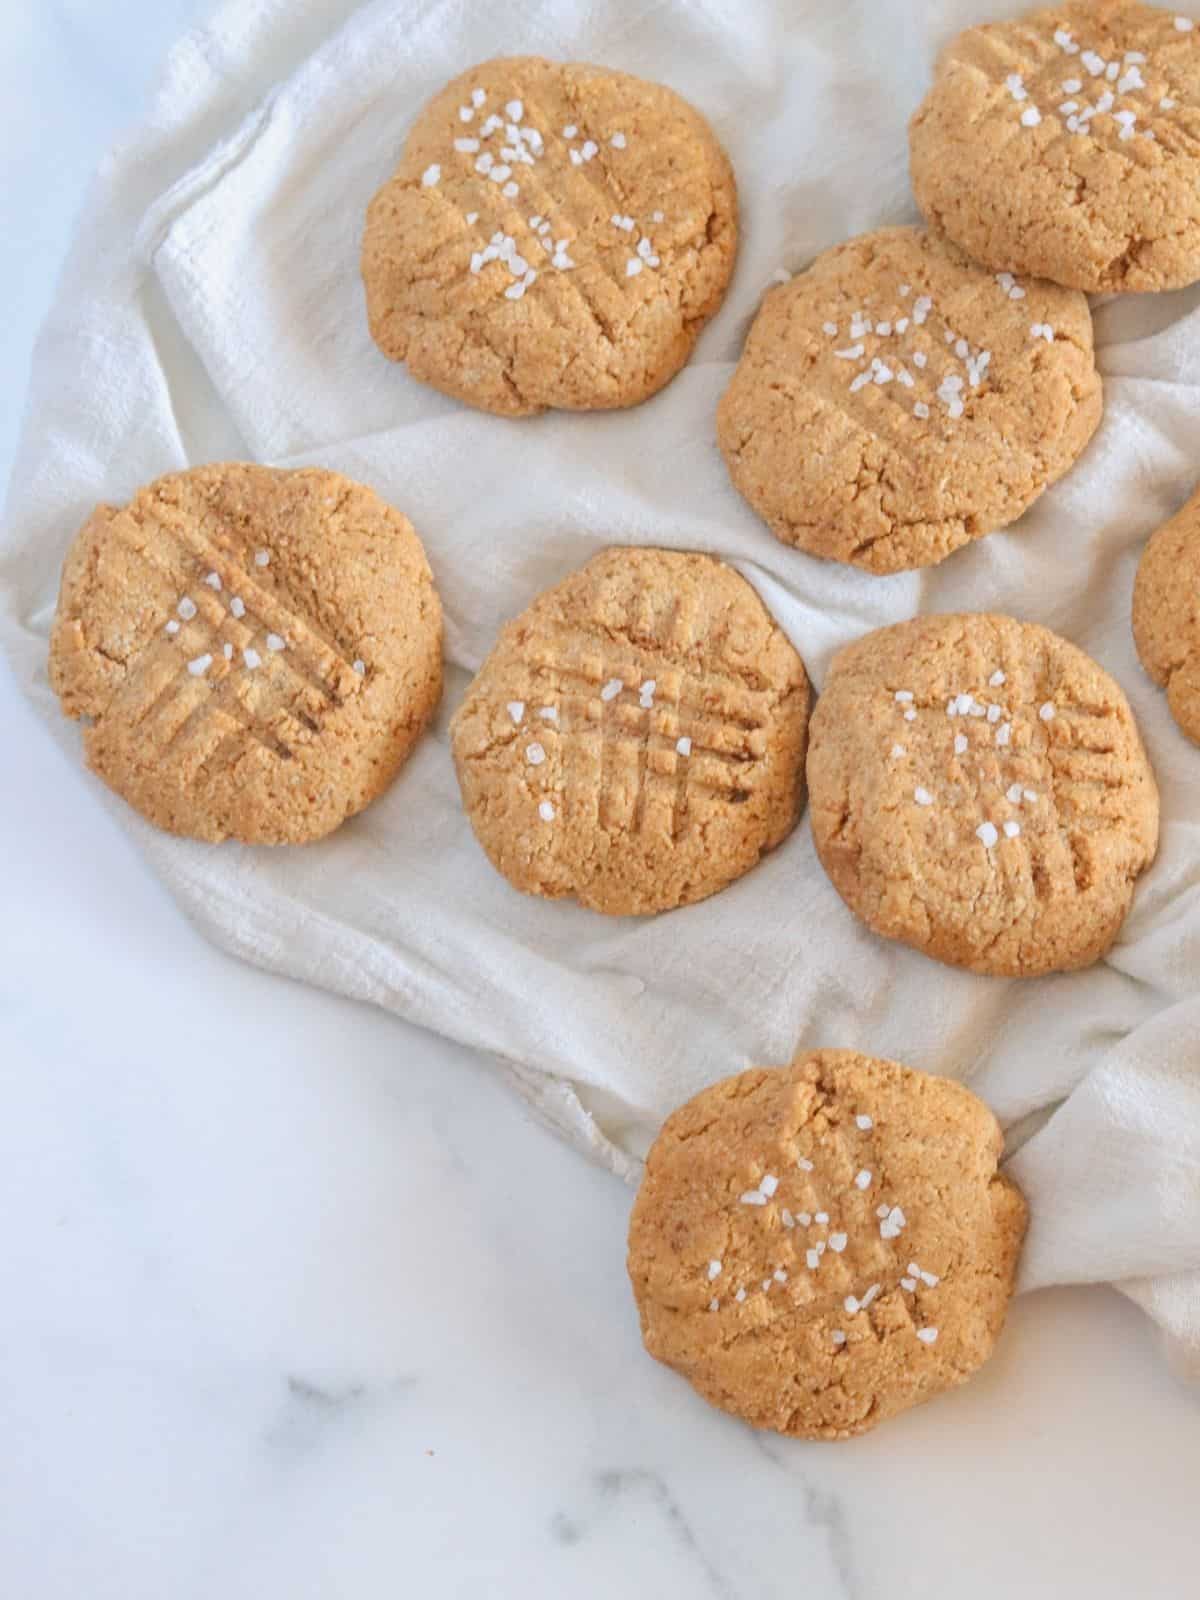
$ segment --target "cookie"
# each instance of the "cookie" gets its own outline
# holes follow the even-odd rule
[[[1200,744],[1200,604],[1200,489],[1184,507],[1155,533],[1143,552],[1135,583],[1132,614],[1134,638],[1142,664],[1153,681],[1166,688],[1169,708],[1183,733]]]
[[[1037,275],[1085,291],[1158,291],[1182,286],[1200,278],[1200,26],[1170,11],[1120,0],[1085,0],[970,29],[951,42],[940,56],[934,85],[909,125],[913,193],[928,220],[990,269]]]
[[[841,898],[875,933],[902,941],[941,961],[983,974],[1029,976],[1088,966],[1108,952],[1130,907],[1135,881],[1156,855],[1158,829],[1158,791],[1129,706],[1119,686],[1081,650],[1044,628],[997,615],[928,615],[866,635],[835,656],[813,718],[808,766],[813,837],[819,857]]]
[[[598,67],[527,57],[488,61],[452,81],[419,113],[395,173],[370,202],[361,250],[370,332],[385,356],[406,363],[413,376],[458,399],[503,416],[526,416],[551,408],[591,410],[631,406],[654,394],[685,364],[702,327],[720,305],[732,270],[737,244],[736,188],[730,164],[706,121],[678,95],[663,86]]]
[[[450,736],[465,808],[475,834],[494,866],[519,890],[548,897],[573,896],[583,905],[614,915],[664,911],[712,895],[746,872],[793,829],[802,804],[809,693],[803,662],[750,586],[731,568],[710,557],[652,549],[611,549],[542,595],[504,630],[453,719]]]
[[[441,609],[424,552],[409,522],[366,487],[319,468],[287,471],[229,462],[172,474],[143,487],[126,506],[99,505],[75,540],[65,563],[50,647],[50,680],[68,717],[84,719],[83,744],[88,766],[114,790],[159,828],[209,842],[232,838],[251,844],[302,843],[325,835],[380,794],[395,775],[439,702],[441,686]]]
[[[916,227],[893,227],[859,237],[822,254],[808,271],[766,295],[718,414],[718,439],[735,486],[782,542],[878,574],[931,565],[970,541],[1012,522],[1078,458],[1101,415],[1101,382],[1094,365],[1091,317],[1084,296],[1036,280],[1025,284],[984,271],[938,237]]]
[[[668,1118],[650,1152],[629,1228],[628,1267],[648,1353],[684,1376],[710,1402],[758,1427],[810,1439],[845,1439],[967,1380],[989,1356],[1002,1327],[1028,1217],[1020,1191],[996,1170],[1003,1139],[994,1115],[971,1092],[955,1082],[847,1051],[802,1052],[787,1068],[749,1070],[706,1089]]]

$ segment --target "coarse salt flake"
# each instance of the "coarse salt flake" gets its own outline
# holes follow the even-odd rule
[[[924,806],[929,806],[933,804],[934,797],[926,788],[918,786],[914,791],[914,799],[917,804]]]
[[[676,743],[676,749],[677,753],[683,756],[690,756],[692,749],[692,741],[690,737],[685,735],[680,737]]]
[[[201,676],[205,674],[212,663],[212,654],[205,653],[187,662],[187,671],[194,676]]]
[[[222,646],[224,659],[228,661],[232,659],[233,651],[233,644],[227,641]]]
[[[1019,823],[1014,820],[1007,820],[1003,825],[1003,829],[1004,833],[1007,838],[1014,838],[1020,835],[1021,831],[1021,827]]]
[[[279,635],[273,632],[268,634],[266,640],[267,646],[270,651],[277,652],[284,650],[286,647],[286,641]]]
[[[989,821],[985,821],[975,830],[977,836],[988,849],[992,848],[998,843],[999,834],[994,824]]]
[[[615,698],[621,693],[624,686],[621,679],[614,678],[606,682],[600,691],[600,698],[604,701],[610,701]]]
[[[806,1251],[806,1264],[810,1270],[814,1271],[818,1269],[820,1260],[820,1254],[815,1248],[811,1248]]]
[[[719,1259],[714,1259],[709,1261],[708,1270],[708,1277],[709,1281],[715,1280],[720,1274],[722,1270],[722,1263]]]
[[[935,1342],[938,1336],[938,1330],[934,1327],[928,1327],[917,1330],[917,1338],[927,1344],[931,1344]]]
[[[507,710],[514,724],[518,724],[522,721],[525,711],[525,702],[521,701],[511,701],[507,703]]]
[[[426,187],[431,187],[437,185],[440,179],[441,173],[441,169],[439,164],[433,163],[425,169],[422,175],[422,185]]]
[[[610,142],[613,147],[619,149],[625,149],[627,142],[624,132],[616,132],[611,137]]]
[[[755,1190],[743,1192],[740,1197],[740,1203],[749,1205],[760,1206],[765,1206],[767,1198],[760,1190]]]
[[[352,664],[353,669],[357,674],[361,676],[365,675],[366,669],[365,663],[361,658],[357,658]]]
[[[629,257],[626,263],[626,276],[631,278],[637,275],[642,271],[643,263],[641,259],[636,257]]]
[[[833,1330],[831,1334],[831,1340],[834,1345],[839,1347],[845,1344],[847,1336],[844,1331],[840,1330]]]
[[[180,625],[179,621],[175,619],[170,619],[165,626],[166,632],[171,635],[178,633],[180,629]]]
[[[177,608],[179,616],[186,621],[194,618],[197,613],[197,608],[195,603],[190,597],[186,596],[179,601]]]
[[[1054,704],[1048,701],[1041,706],[1038,714],[1040,719],[1044,722],[1048,722],[1054,719],[1056,715],[1056,708]]]
[[[265,549],[260,549],[255,553],[254,560],[256,565],[261,568],[267,567],[270,562],[270,553]]]
[[[1188,32],[1192,31],[1194,27],[1194,23],[1191,19],[1181,16],[1175,16],[1174,21],[1175,29],[1180,32]]]
[[[244,617],[246,609],[244,601],[238,596],[233,596],[230,601],[230,613],[237,619]]]
[[[823,324],[823,331],[827,336],[832,337],[836,336],[838,329],[838,324],[828,321]]]
[[[244,664],[248,669],[253,670],[257,669],[261,664],[261,657],[255,649],[251,648],[247,648],[242,651]]]
[[[543,746],[535,741],[526,747],[525,754],[527,762],[534,767],[543,763],[547,757]]]
[[[909,690],[899,690],[894,693],[894,698],[897,703],[906,704],[911,703],[914,698],[913,692]]]
[[[969,743],[967,737],[961,734],[956,734],[954,740],[954,752],[959,755],[963,754],[967,751]]]
[[[823,1226],[828,1224],[830,1219],[828,1213],[824,1211],[819,1211],[815,1213],[813,1220],[818,1224]]]
[[[861,1169],[856,1175],[854,1179],[855,1186],[861,1191],[865,1191],[869,1187],[872,1180],[872,1172],[868,1169]]]
[[[828,1242],[831,1250],[836,1253],[842,1253],[845,1249],[848,1241],[848,1237],[846,1233],[842,1231],[838,1231],[830,1234]]]
[[[804,1157],[797,1157],[797,1164],[798,1168],[804,1171],[810,1171],[814,1170],[814,1165],[812,1161]]]
[[[761,1191],[769,1198],[776,1192],[778,1185],[778,1179],[775,1175],[768,1173],[762,1179],[759,1186]]]
[[[855,1120],[859,1129],[865,1131],[873,1128],[873,1120],[871,1116],[867,1114],[857,1114]]]

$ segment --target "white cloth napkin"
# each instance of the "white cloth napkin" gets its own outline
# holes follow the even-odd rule
[[[100,787],[187,912],[221,945],[267,968],[371,1001],[498,1057],[519,1089],[556,1128],[630,1179],[664,1114],[702,1085],[751,1063],[786,1062],[798,1046],[845,1045],[967,1079],[1024,1142],[1011,1165],[1034,1207],[1022,1285],[1115,1280],[1200,1362],[1200,752],[1182,738],[1136,661],[1129,626],[1131,584],[1143,540],[1191,491],[1200,444],[1200,293],[1108,302],[1096,314],[1107,389],[1105,423],[1080,465],[1013,530],[989,537],[931,572],[878,580],[781,547],[733,493],[714,442],[714,412],[765,284],[845,236],[911,215],[904,122],[926,87],[935,48],[961,24],[1018,7],[939,0],[782,0],[772,3],[557,0],[527,9],[443,0],[378,0],[349,14],[334,0],[237,0],[174,51],[151,121],[104,164],[35,361],[31,402],[0,552],[0,635],[27,692],[57,738],[78,749],[46,683],[46,640],[62,553],[91,506],[170,469],[225,456],[328,465],[367,482],[411,516],[426,545],[446,607],[450,669],[443,712],[388,796],[324,843],[294,851],[207,847],[155,833]],[[516,894],[487,864],[460,808],[446,740],[447,718],[504,620],[602,546],[625,542],[712,550],[737,564],[792,636],[819,687],[833,650],[866,630],[925,610],[996,609],[1050,625],[1092,652],[1131,696],[1162,788],[1162,849],[1112,957],[1084,974],[1020,983],[970,977],[871,936],[841,904],[816,861],[807,822],[750,876],[708,903],[646,921],[618,921]],[[731,294],[687,369],[651,403],[628,413],[503,422],[443,399],[385,360],[368,339],[357,262],[362,216],[424,98],[474,59],[528,52],[600,62],[671,83],[706,113],[730,152],[742,192],[742,249]]]

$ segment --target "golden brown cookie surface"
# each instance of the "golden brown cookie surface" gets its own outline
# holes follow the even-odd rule
[[[1200,26],[1170,10],[1120,0],[1079,1],[970,29],[948,44],[939,60],[935,84],[909,125],[913,191],[927,219],[989,268],[1039,275],[1082,290],[1154,291],[1183,286],[1200,276]]]
[[[1140,559],[1134,591],[1132,619],[1135,641],[1142,664],[1155,682],[1166,688],[1168,705],[1180,728],[1191,739],[1200,744],[1200,491],[1196,492],[1179,512],[1153,534]]]
[[[661,911],[704,898],[741,876],[792,830],[801,808],[810,691],[802,661],[749,584],[731,568],[710,557],[652,549],[615,549],[604,552],[537,600],[505,628],[454,717],[451,738],[465,808],[480,843],[497,869],[520,890],[549,897],[572,895],[591,908],[619,915]]]
[[[366,487],[323,469],[282,470],[224,462],[167,476],[143,488],[123,507],[100,505],[78,535],[65,562],[50,655],[50,679],[68,716],[86,719],[83,740],[88,765],[112,788],[161,829],[209,841],[231,837],[247,843],[300,843],[328,833],[386,789],[436,707],[441,691],[441,609],[422,547],[407,520]]]
[[[630,1222],[628,1265],[648,1352],[683,1375],[709,1402],[758,1426],[805,1438],[845,1439],[966,1380],[988,1357],[1002,1327],[1028,1216],[1017,1187],[996,1171],[1003,1141],[995,1118],[983,1103],[957,1083],[844,1050],[801,1053],[787,1068],[751,1070],[711,1086],[669,1117],[649,1154]]]
[[[862,236],[825,252],[808,271],[766,295],[718,414],[718,438],[734,484],[780,540],[819,556],[883,573],[936,563],[967,542],[1012,522],[1078,458],[1101,415],[1101,384],[1094,365],[1091,317],[1084,296],[1038,281],[1000,280],[924,229],[897,226]]]
[[[1158,829],[1158,792],[1128,702],[1115,681],[1079,649],[1046,629],[996,614],[928,615],[866,635],[835,656],[813,718],[808,769],[814,844],[830,878],[847,905],[877,933],[902,941],[939,960],[988,975],[1029,976],[1087,966],[1107,953],[1129,911],[1136,879],[1155,857]]]
[[[597,67],[527,57],[488,61],[455,79],[423,109],[409,137],[398,168],[370,203],[361,255],[371,334],[386,356],[406,363],[412,375],[463,401],[503,415],[524,416],[549,408],[596,409],[634,405],[655,392],[683,366],[703,325],[720,305],[736,255],[737,209],[733,171],[706,121],[679,96],[662,86]]]

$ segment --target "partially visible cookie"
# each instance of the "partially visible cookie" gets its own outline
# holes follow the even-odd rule
[[[990,1355],[1004,1321],[1028,1217],[1020,1191],[997,1170],[1003,1136],[990,1110],[962,1085],[852,1052],[826,1050],[800,1054],[784,1069],[752,1069],[713,1085],[669,1116],[651,1150],[630,1222],[628,1265],[647,1351],[686,1378],[712,1404],[762,1428],[811,1439],[846,1439],[967,1380]]]
[[[868,634],[835,656],[813,718],[808,768],[813,836],[818,855],[842,898],[875,932],[913,946],[936,959],[984,974],[1028,976],[1088,966],[1109,951],[1129,910],[1136,880],[1156,855],[1159,796],[1127,699],[1112,678],[1078,648],[1044,628],[993,614],[927,615]]]
[[[613,914],[653,913],[700,900],[740,877],[793,829],[802,804],[809,693],[803,662],[749,584],[731,568],[710,557],[655,549],[611,549],[542,595],[504,630],[452,720],[451,738],[465,809],[478,839],[496,868],[518,889],[547,897],[574,896],[584,906]]]
[[[1191,739],[1200,744],[1200,488],[1180,511],[1153,534],[1140,559],[1134,590],[1132,616],[1134,637],[1141,663],[1154,682],[1166,688],[1168,705],[1180,728]]]
[[[1101,415],[1101,382],[1094,365],[1092,323],[1085,297],[1043,282],[1022,283],[986,272],[938,237],[918,228],[894,226],[827,250],[806,272],[766,296],[718,413],[718,438],[734,484],[780,540],[816,555],[882,574],[934,564],[967,542],[1012,522],[1078,459]]]
[[[139,490],[127,506],[99,505],[67,554],[50,646],[50,679],[67,716],[84,719],[83,744],[90,768],[150,821],[170,832],[212,842],[232,838],[251,844],[299,843],[319,839],[386,789],[434,711],[441,692],[441,609],[425,554],[408,520],[362,485],[323,469],[282,470],[225,462],[167,476]]]
[[[452,81],[419,113],[395,173],[371,201],[361,253],[371,335],[387,357],[405,362],[413,376],[473,405],[507,416],[525,416],[548,408],[595,409],[631,406],[653,394],[683,366],[701,329],[722,302],[738,242],[736,191],[731,168],[709,125],[685,100],[661,85],[595,66],[526,57],[488,61]]]
[[[909,125],[912,183],[918,203],[929,222],[991,269],[1032,274],[1086,291],[1156,291],[1183,286],[1200,277],[1200,27],[1171,11],[1123,0],[1075,0],[1010,21],[991,23],[965,31],[942,51],[934,85]]]

